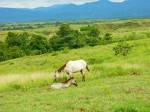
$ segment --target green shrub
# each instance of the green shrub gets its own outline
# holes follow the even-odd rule
[[[7,48],[5,43],[0,41],[0,62],[3,61],[5,61],[7,58]]]
[[[5,61],[7,58],[7,54],[6,56],[5,50],[4,52],[1,48],[0,50],[0,62],[3,61]]]
[[[117,55],[127,56],[131,50],[133,46],[134,45],[131,45],[126,42],[122,41],[123,42],[119,42],[114,48],[113,46],[113,50],[116,56]]]
[[[103,38],[103,43],[106,44],[110,43],[112,40],[112,34],[110,33],[106,33]]]
[[[30,53],[30,55],[35,56],[33,55],[38,55],[42,54],[41,50],[31,50]]]
[[[8,35],[5,41],[7,45],[8,48],[12,47],[17,46],[21,49],[26,53],[28,51],[29,39],[29,34],[25,32],[21,33],[18,33],[8,32]]]
[[[30,40],[30,42],[29,46],[32,51],[30,52],[34,51],[38,51],[39,53],[37,54],[41,53],[39,54],[48,52],[48,41],[46,37],[39,35],[33,34]]]
[[[77,30],[70,29],[72,28],[67,24],[62,24],[59,29],[55,36],[52,38],[50,38],[49,42],[49,46],[51,46],[54,51],[57,50],[62,50],[67,47],[68,48],[72,49],[75,48],[83,47],[85,44],[85,40],[83,39],[85,39],[81,33]]]
[[[86,44],[92,46],[98,45],[100,43],[101,39],[101,34],[98,28],[94,26],[89,26],[89,25],[85,27],[81,27],[80,30],[82,33],[86,38]]]
[[[66,47],[67,48],[63,48],[65,49],[61,52],[65,54],[69,52],[69,49]]]
[[[11,89],[16,90],[17,90],[21,89],[21,85],[19,84],[13,83],[15,84],[11,84],[9,85]]]
[[[8,59],[12,59],[21,57],[25,55],[23,51],[17,46],[16,46],[9,48],[7,52],[7,55]]]

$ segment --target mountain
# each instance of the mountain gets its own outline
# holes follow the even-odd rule
[[[150,17],[150,9],[149,4],[150,6],[150,0],[127,0],[124,2],[119,3],[111,2],[107,0],[99,0],[99,1],[91,3],[88,3],[81,5],[68,4],[62,5],[57,5],[50,7],[42,7],[33,9],[11,8],[0,8],[0,22],[14,22],[33,21],[42,21],[46,20],[51,21],[66,20],[70,20],[89,19],[105,19],[132,18]]]

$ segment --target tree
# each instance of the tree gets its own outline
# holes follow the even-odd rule
[[[80,48],[86,46],[86,39],[84,35],[82,33],[78,32],[77,34],[78,35],[74,37],[76,37],[75,42],[75,44],[73,48]]]
[[[29,34],[25,32],[21,33],[18,33],[8,32],[8,35],[5,41],[7,45],[8,48],[12,47],[17,46],[26,53],[28,51],[29,39]]]
[[[7,52],[7,57],[10,59],[18,58],[24,56],[25,55],[23,51],[24,50],[22,50],[17,46],[12,46],[14,47],[10,47]]]
[[[71,48],[69,49],[76,48],[77,48],[85,45],[83,44],[85,43],[83,37],[79,31],[78,30],[74,30],[67,24],[62,24],[59,29],[55,36],[52,38],[50,38],[49,42],[50,46],[54,49],[52,50],[61,50],[65,48]]]
[[[69,24],[62,24],[59,28],[58,32],[55,34],[58,35],[60,37],[64,37],[71,33],[72,31],[71,26],[70,28]]]
[[[91,46],[94,46],[99,44],[101,40],[100,34],[101,34],[98,28],[94,26],[89,26],[89,25],[85,27],[81,27],[80,30],[83,34],[84,36],[85,34],[86,39],[86,43]]]
[[[18,38],[17,37],[17,33],[10,32],[9,31],[5,41],[8,47],[17,46],[19,46]]]
[[[29,37],[30,35],[26,32],[24,32],[18,35],[18,36],[20,44],[19,48],[20,47],[26,54],[28,52],[29,48],[28,47],[30,42]]]
[[[1,41],[0,42],[0,62],[3,61],[5,61],[7,58],[7,48],[5,43]]]
[[[42,54],[48,52],[48,42],[47,38],[41,35],[33,34],[30,40],[30,42],[29,46],[31,50],[39,51],[40,52],[35,54]]]

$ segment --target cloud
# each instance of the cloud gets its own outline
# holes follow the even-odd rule
[[[78,5],[91,2],[95,2],[99,0],[0,0],[0,7],[4,7],[19,8],[32,8],[41,7],[45,7],[52,6],[58,4],[67,4],[72,3]],[[107,1],[118,3],[124,2],[126,0],[109,0]]]
[[[0,0],[0,7],[4,7],[19,8],[31,8],[42,7],[46,7],[58,4],[68,4],[70,3],[77,4],[77,5],[86,3],[98,1],[99,0]]]
[[[109,0],[110,2],[121,3],[127,0]]]

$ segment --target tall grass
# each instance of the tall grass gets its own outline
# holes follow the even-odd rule
[[[32,73],[34,74],[22,75],[24,74],[20,75],[12,74],[1,76],[0,77],[0,91],[5,91],[20,90],[28,90],[35,87],[41,87],[46,85],[50,83],[52,79],[52,72],[51,74],[45,73]]]
[[[112,49],[115,44],[109,45],[100,46],[83,48],[65,52],[67,51],[58,52],[57,55],[51,54],[47,54],[43,55],[26,57],[9,61],[4,62],[0,64],[0,89],[1,91],[8,90],[27,90],[33,87],[39,87],[47,85],[51,83],[52,83],[53,77],[53,73],[56,69],[69,60],[82,59],[80,58],[85,59],[88,63],[90,67],[91,71],[87,76],[88,77],[92,79],[98,78],[122,76],[130,75],[137,76],[147,74],[149,73],[149,55],[148,51],[149,47],[148,45],[149,43],[149,39],[145,39],[141,40],[138,40],[134,42],[130,42],[135,45],[134,49],[132,51],[129,55],[125,57],[121,56],[115,56],[113,53]],[[77,74],[74,76],[80,79],[80,74]],[[144,57],[145,58],[140,58],[140,57]],[[61,76],[64,77],[65,79],[65,76]]]
[[[149,112],[150,110],[149,104],[150,104],[149,96],[150,92],[150,80],[149,76],[150,72],[150,38],[142,37],[146,35],[149,36],[149,27],[141,27],[131,28],[125,27],[127,28],[118,29],[113,31],[113,37],[126,38],[130,37],[131,31],[136,31],[135,40],[128,42],[134,46],[130,54],[126,57],[122,56],[115,56],[112,50],[116,43],[105,45],[101,45],[93,47],[87,47],[79,49],[69,50],[65,50],[58,52],[53,52],[53,53],[35,56],[28,56],[21,58],[16,59],[3,62],[0,63],[0,112],[66,112]],[[49,85],[53,82],[53,73],[56,69],[69,60],[75,60],[77,59],[84,59],[89,63],[90,72],[86,72],[86,82],[81,82],[81,75],[78,73],[74,74],[74,78],[75,77],[79,86],[77,87],[71,87],[63,90],[57,91],[49,89]],[[59,81],[65,80],[65,74],[59,78]],[[32,31],[43,33],[40,29],[36,29]],[[117,22],[119,23],[123,21],[115,21],[114,24]],[[145,30],[141,33],[140,30]],[[78,28],[79,26],[72,26]],[[139,41],[136,39],[140,37]]]

